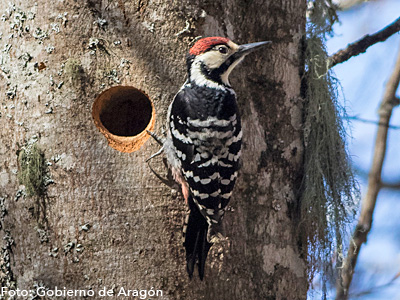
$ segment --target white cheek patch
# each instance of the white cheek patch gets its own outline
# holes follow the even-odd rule
[[[205,63],[208,68],[213,69],[219,68],[225,60],[225,58],[218,52],[212,50],[200,55],[195,59],[198,59],[204,63]]]

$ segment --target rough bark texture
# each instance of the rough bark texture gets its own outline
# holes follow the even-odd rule
[[[13,9],[8,0],[0,0],[1,14],[5,14],[0,22],[1,41],[0,175],[1,219],[3,241],[2,284],[7,285],[14,279],[20,289],[31,289],[40,282],[50,289],[61,287],[98,290],[102,288],[159,289],[164,291],[163,299],[306,299],[307,280],[305,259],[300,255],[296,229],[299,221],[296,212],[303,165],[302,107],[299,70],[302,66],[298,45],[305,28],[305,0],[253,1],[230,0],[220,1],[72,1],[15,1]],[[234,74],[231,81],[237,93],[243,117],[244,137],[243,164],[230,211],[225,218],[227,242],[212,248],[206,269],[205,282],[187,279],[181,234],[185,208],[181,196],[177,192],[162,185],[144,162],[159,146],[149,140],[139,151],[129,154],[119,152],[111,148],[92,122],[91,110],[95,97],[108,87],[116,85],[131,85],[145,92],[154,103],[157,112],[156,131],[161,132],[169,103],[185,79],[185,54],[194,36],[226,36],[238,43],[272,40],[274,44],[263,52],[252,53]],[[54,184],[49,185],[44,196],[37,197],[19,196],[23,187],[17,180],[18,167],[17,150],[35,134],[38,139],[37,144],[51,164],[48,168]],[[165,173],[163,162],[159,159],[151,163],[158,172]],[[177,35],[186,25],[187,20],[190,24],[189,30]],[[24,13],[27,19],[16,17],[17,13]]]

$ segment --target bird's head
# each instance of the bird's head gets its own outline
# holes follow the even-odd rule
[[[198,40],[189,51],[187,59],[189,81],[201,86],[217,87],[222,85],[229,86],[229,75],[234,68],[242,61],[245,56],[256,49],[271,42],[268,41],[239,45],[238,45],[227,38],[221,37],[209,37]]]

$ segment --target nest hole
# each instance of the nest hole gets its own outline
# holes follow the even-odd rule
[[[93,105],[92,115],[95,123],[99,130],[107,139],[111,147],[122,152],[132,152],[139,149],[149,137],[147,130],[153,130],[154,126],[155,116],[154,106],[152,102],[146,94],[135,87],[127,86],[117,86],[106,90],[98,96]]]

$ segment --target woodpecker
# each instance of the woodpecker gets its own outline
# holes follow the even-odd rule
[[[231,197],[233,188],[238,175],[239,161],[241,154],[242,133],[241,122],[236,100],[236,95],[229,82],[229,74],[243,59],[247,54],[271,42],[261,42],[239,45],[224,37],[209,37],[198,40],[189,51],[187,58],[187,79],[169,106],[167,119],[169,129],[163,146],[174,180],[181,185],[183,196],[190,210],[184,229],[187,271],[191,279],[197,262],[199,278],[203,281],[205,264],[208,252],[213,243],[221,238],[221,222]]]

